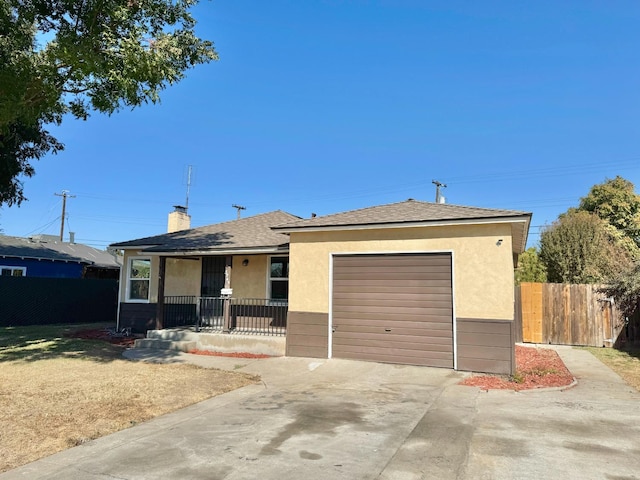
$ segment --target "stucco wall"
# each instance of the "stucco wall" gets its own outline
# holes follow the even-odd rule
[[[239,298],[266,298],[267,292],[268,267],[269,255],[240,255],[233,257],[231,277],[231,283],[233,290],[233,296]],[[167,258],[165,274],[165,295],[200,295],[201,287],[202,263],[200,259]],[[122,302],[126,302],[127,272],[129,257],[151,258],[150,302],[157,302],[157,296],[159,265],[159,258],[155,256],[147,257],[138,254],[134,251],[125,251],[123,267],[121,271],[120,296]],[[241,265],[244,259],[249,259],[248,266]]]
[[[491,224],[348,231],[292,233],[290,245],[290,282],[289,311],[329,313],[329,266],[331,253],[373,253],[453,251],[454,300],[457,316],[482,319],[513,319],[513,305],[514,297],[511,231],[509,224]],[[501,245],[497,245],[498,239],[502,239]]]
[[[242,255],[233,257],[231,279],[231,283],[233,290],[233,296],[237,298],[266,298],[267,290],[267,277],[268,255]],[[249,262],[247,266],[241,265],[246,258]]]
[[[202,263],[200,258],[189,259],[171,258],[167,258],[166,262],[165,279],[165,296],[195,295],[200,295],[201,289],[201,281]]]

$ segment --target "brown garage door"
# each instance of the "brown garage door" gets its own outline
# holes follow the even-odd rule
[[[332,357],[453,368],[453,326],[451,254],[394,254],[390,255],[357,255],[335,256],[333,263],[332,340]]]

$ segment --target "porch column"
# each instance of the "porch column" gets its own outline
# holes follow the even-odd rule
[[[227,295],[224,299],[223,304],[223,312],[224,322],[223,333],[230,333],[230,322],[231,300],[231,296]],[[225,278],[224,284],[224,288],[227,289],[231,288],[231,280],[232,260],[232,256],[227,255],[225,259],[225,270],[224,274]]]
[[[163,329],[164,321],[164,299],[165,281],[166,261],[166,257],[160,255],[159,260],[158,289],[157,292],[158,297],[157,300],[156,323],[156,329]]]

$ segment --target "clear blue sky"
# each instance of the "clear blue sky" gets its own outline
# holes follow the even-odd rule
[[[593,1],[355,1],[206,0],[195,8],[199,35],[214,41],[221,60],[189,71],[184,82],[165,91],[161,103],[107,117],[96,113],[86,123],[69,118],[52,132],[67,145],[65,152],[35,162],[36,176],[24,181],[28,203],[0,210],[0,226],[6,235],[57,234],[60,227],[61,199],[53,194],[64,189],[76,196],[67,202],[68,221],[64,231],[76,231],[76,241],[98,246],[166,232],[167,216],[173,205],[185,203],[187,165],[195,168],[189,204],[193,227],[235,219],[234,203],[246,206],[245,216],[281,209],[300,216],[320,215],[413,198],[434,201],[434,178],[448,185],[444,192],[448,203],[534,212],[529,244],[538,242],[538,226],[549,223],[588,192],[590,187],[618,174],[640,185],[640,1]]]

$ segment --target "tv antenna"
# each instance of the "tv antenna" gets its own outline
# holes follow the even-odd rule
[[[246,210],[246,207],[238,205],[239,204],[233,204],[232,207],[237,209],[237,219],[240,219],[241,217],[241,212],[242,210]]]
[[[193,167],[192,165],[188,165],[187,176],[187,183],[185,207],[185,210],[188,210],[190,190],[192,182],[192,173]]]
[[[436,187],[435,203],[444,203],[444,196],[441,195],[441,193],[440,189],[442,188],[446,188],[448,186],[436,180],[432,180],[432,183],[437,186]]]

